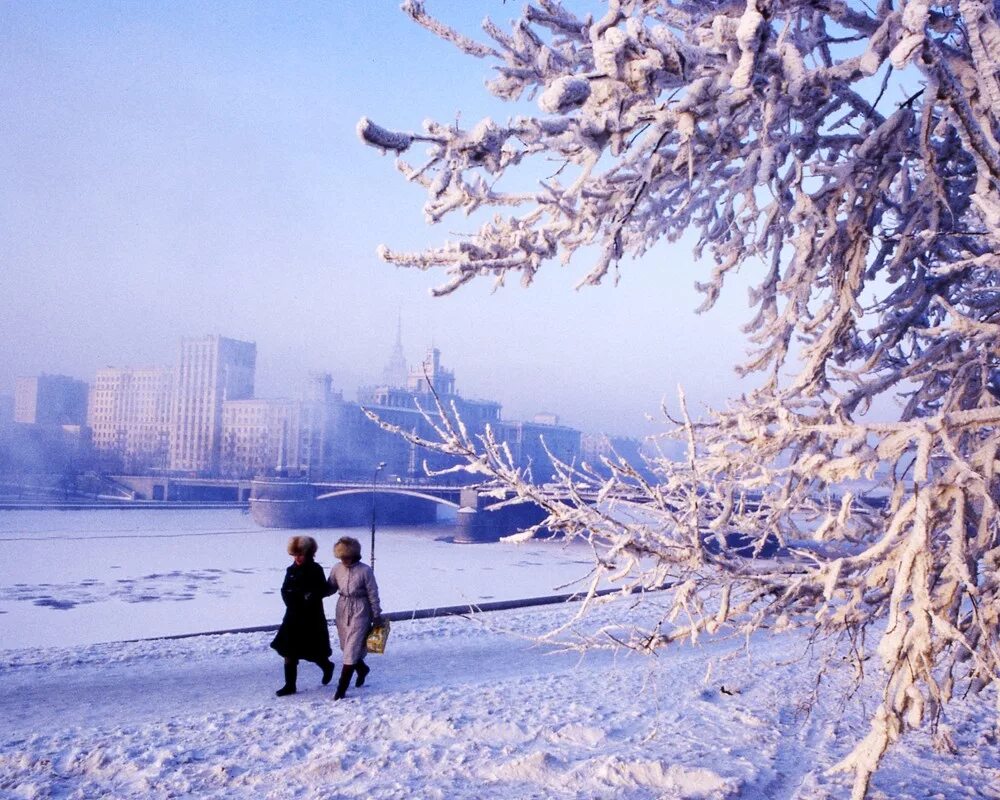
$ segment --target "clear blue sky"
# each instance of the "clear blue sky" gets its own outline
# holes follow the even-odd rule
[[[389,158],[361,145],[354,126],[366,114],[387,127],[416,130],[426,117],[470,123],[487,114],[504,120],[511,112],[484,90],[489,63],[464,56],[412,23],[393,2],[203,3],[90,2],[68,3],[18,0],[0,5],[0,340],[0,392],[11,392],[17,375],[63,372],[89,381],[98,367],[173,364],[180,336],[216,333],[258,342],[258,396],[294,395],[308,370],[328,370],[349,399],[358,385],[376,381],[394,343],[397,315],[401,313],[407,358],[413,363],[434,342],[465,396],[500,400],[509,419],[549,410],[584,431],[639,434],[656,430],[643,419],[683,383],[693,403],[720,402],[738,386],[731,368],[743,355],[738,326],[749,317],[744,290],[735,288],[710,314],[696,317],[693,283],[709,269],[692,263],[690,243],[660,248],[640,264],[625,267],[620,285],[574,291],[585,265],[550,266],[531,290],[514,284],[494,294],[487,281],[440,300],[428,296],[444,275],[392,268],[374,256],[378,243],[405,250],[441,243],[465,221],[458,219],[428,228],[422,216],[423,191],[404,183]],[[429,2],[428,10],[469,31],[487,14],[505,25],[521,6],[498,1]]]

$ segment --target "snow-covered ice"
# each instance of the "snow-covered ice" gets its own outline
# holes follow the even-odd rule
[[[257,626],[279,623],[283,609],[278,591],[289,561],[284,549],[292,531],[262,529],[239,510],[135,510],[87,511],[0,511],[0,646],[68,645]],[[376,567],[387,611],[514,599],[571,592],[593,567],[587,548],[540,541],[515,548],[507,544],[457,545],[448,541],[455,529],[443,525],[376,529]],[[333,565],[332,544],[343,534],[359,537],[367,560],[371,533],[366,529],[304,531],[316,538],[319,545],[317,560],[327,568]]]
[[[302,664],[298,695],[278,700],[272,693],[281,682],[280,660],[268,647],[271,633],[243,633],[131,642],[106,642],[107,630],[89,630],[94,643],[71,646],[10,648],[0,651],[0,797],[301,798],[747,798],[848,798],[849,778],[826,773],[864,732],[866,715],[878,701],[877,669],[858,692],[850,693],[846,675],[834,675],[815,688],[816,650],[795,634],[759,634],[744,653],[738,640],[717,638],[661,651],[653,657],[624,652],[559,653],[533,639],[566,619],[574,607],[550,607],[395,623],[386,655],[369,657],[373,670],[367,686],[334,703],[332,687],[320,687],[318,668]],[[991,710],[997,700],[993,694],[961,700],[945,712],[956,754],[936,752],[928,731],[911,734],[889,755],[874,784],[874,798],[1000,798],[1000,760]],[[426,575],[427,545],[441,570],[471,569],[490,549],[453,545],[409,532],[411,571]],[[557,544],[506,547],[516,556],[494,559],[497,584],[518,589],[524,553],[543,564],[575,561]],[[47,619],[71,619],[85,609],[114,601],[97,595],[114,584],[97,571],[91,601],[65,610],[4,597],[0,610],[25,604]],[[583,625],[592,629],[634,614],[658,614],[655,594],[639,607],[628,597],[597,607]],[[183,610],[208,605],[196,590],[194,600],[119,601],[125,611],[158,606],[196,626]],[[284,532],[275,532],[263,563],[281,568]],[[379,567],[388,594],[392,537],[380,540]],[[144,544],[128,538],[122,568],[139,559]],[[251,564],[250,555],[233,546],[228,560]],[[70,585],[74,579],[49,569],[53,586]],[[7,592],[11,567],[5,557],[3,590]],[[6,635],[12,614],[0,615]]]

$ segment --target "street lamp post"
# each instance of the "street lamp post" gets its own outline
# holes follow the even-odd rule
[[[374,569],[375,557],[375,542],[376,520],[376,483],[379,472],[386,466],[385,462],[379,462],[374,470],[372,482],[371,526],[370,566]]]

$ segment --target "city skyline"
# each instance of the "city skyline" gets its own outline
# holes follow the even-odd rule
[[[354,129],[362,115],[399,128],[419,129],[423,118],[451,119],[461,107],[469,116],[505,118],[519,109],[487,97],[481,88],[492,72],[413,23],[394,3],[329,5],[311,1],[289,8],[237,3],[222,7],[186,2],[157,7],[95,2],[69,8],[43,3],[7,4],[0,13],[6,73],[0,170],[6,189],[0,201],[0,222],[11,235],[0,238],[3,358],[0,362],[0,391],[11,392],[15,376],[42,373],[93,375],[113,346],[118,364],[168,363],[176,338],[186,331],[219,331],[260,344],[261,393],[300,383],[311,371],[329,370],[346,386],[362,385],[381,367],[401,310],[408,341],[433,342],[463,368],[463,387],[469,394],[496,398],[518,418],[551,409],[577,428],[644,435],[660,429],[644,417],[658,414],[661,399],[676,404],[677,384],[683,384],[693,410],[723,402],[739,384],[731,368],[744,357],[739,327],[750,315],[738,285],[706,316],[693,313],[703,298],[692,287],[712,266],[692,267],[693,239],[656,247],[643,264],[623,267],[619,284],[573,290],[587,264],[541,273],[529,291],[515,284],[494,291],[487,280],[443,299],[429,297],[442,276],[390,267],[375,256],[380,243],[404,251],[443,242],[454,230],[424,224],[421,188],[401,182],[392,161],[361,144]],[[484,14],[504,25],[516,11],[498,0],[438,9],[451,24],[476,36]]]
[[[60,374],[18,379],[13,419],[0,418],[0,465],[13,475],[46,472],[67,478],[85,473],[141,476],[166,475],[238,479],[266,476],[348,479],[366,476],[374,462],[386,467],[391,474],[412,478],[441,473],[455,467],[455,457],[419,444],[439,439],[443,417],[450,417],[473,437],[483,436],[489,427],[519,469],[550,474],[554,461],[581,466],[580,458],[595,466],[620,446],[638,455],[639,441],[602,433],[592,434],[561,424],[557,414],[539,414],[528,420],[504,418],[500,402],[466,397],[457,391],[455,371],[445,366],[439,349],[430,346],[420,362],[407,364],[398,335],[381,382],[357,388],[357,400],[346,400],[328,373],[316,373],[295,397],[263,398],[255,395],[257,344],[215,334],[181,338],[175,366],[103,367],[90,383]]]
[[[317,376],[327,376],[332,380],[334,389],[345,394],[346,400],[364,405],[361,401],[366,393],[379,386],[405,386],[408,373],[412,379],[413,365],[418,364],[432,352],[441,351],[431,343],[425,345],[420,358],[410,358],[406,353],[406,345],[399,326],[394,345],[386,345],[383,365],[373,364],[369,378],[352,387],[339,382],[333,372],[321,368],[304,375],[297,384],[283,386],[281,391],[259,391],[262,375],[254,371],[252,397],[257,400],[278,401],[300,398],[309,393],[311,384]],[[104,373],[113,372],[131,372],[149,379],[147,374],[163,370],[176,371],[181,365],[176,357],[169,362],[157,363],[150,362],[124,363],[108,359],[90,375],[69,375],[51,370],[43,370],[36,374],[15,376],[15,381],[35,380],[41,377],[68,378],[86,385],[92,390],[99,384]],[[558,408],[539,408],[526,416],[505,415],[506,418],[527,421],[552,418],[554,424],[566,424]],[[470,400],[493,401],[489,398],[463,390],[454,379],[454,370],[448,370],[453,377],[450,390]],[[181,335],[173,345],[195,339],[218,338],[231,341],[235,338],[216,332],[199,336]],[[625,436],[622,432],[615,430],[580,430],[585,433]],[[12,410],[16,393],[13,387],[10,391],[0,391],[0,398],[9,398]],[[403,381],[394,384],[387,376],[401,370]],[[522,406],[532,403],[530,398],[519,398]],[[241,340],[256,348],[256,340]],[[465,369],[460,364],[457,371],[461,374]],[[261,356],[259,349],[256,354],[258,364]],[[263,383],[274,388],[274,381]]]

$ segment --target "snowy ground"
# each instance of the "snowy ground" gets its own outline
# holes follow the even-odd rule
[[[299,695],[278,700],[271,692],[280,684],[280,660],[268,650],[268,634],[239,634],[62,649],[7,651],[1,654],[0,709],[6,734],[0,751],[0,796],[7,798],[59,797],[378,798],[841,798],[849,795],[846,780],[823,774],[863,731],[858,711],[872,706],[875,697],[863,693],[845,706],[843,686],[835,681],[822,686],[810,715],[799,704],[811,689],[809,661],[801,662],[801,643],[783,636],[755,641],[750,657],[722,658],[734,644],[717,642],[665,652],[656,658],[596,652],[585,657],[550,653],[526,640],[565,617],[566,608],[549,608],[395,624],[387,654],[369,657],[373,670],[368,685],[336,703],[313,665],[303,665]],[[912,735],[888,760],[876,783],[875,798],[1000,798],[1000,766],[995,739],[989,738],[987,710],[980,701],[959,704],[949,718],[959,755],[937,754],[925,735]],[[620,601],[597,615],[610,620],[630,605]],[[705,664],[717,660],[707,681]]]
[[[566,619],[572,605],[395,623],[386,655],[369,657],[373,670],[368,685],[336,703],[313,665],[303,664],[297,695],[279,700],[272,693],[281,682],[280,660],[268,647],[270,633],[234,634],[126,643],[101,641],[109,631],[92,628],[85,633],[96,642],[69,647],[29,647],[0,650],[0,799],[12,798],[463,798],[665,798],[847,798],[849,779],[825,774],[865,732],[864,717],[879,702],[875,683],[849,696],[846,676],[834,676],[815,690],[813,652],[796,635],[759,636],[745,654],[734,641],[718,640],[662,651],[657,658],[599,651],[582,657],[538,645],[531,639]],[[875,798],[1000,798],[1000,751],[991,713],[997,697],[994,692],[950,706],[944,720],[958,749],[954,755],[936,752],[927,733],[910,734],[888,757],[872,793]],[[632,597],[599,607],[586,625],[610,624],[634,614],[657,614],[655,595],[636,610]],[[437,566],[471,570],[487,550],[452,545],[438,554]],[[66,610],[13,599],[0,607],[27,605],[52,619],[71,619],[83,609],[113,602],[94,591],[90,602]],[[188,602],[148,599],[134,608],[163,607],[196,626],[200,617],[183,617],[182,610],[206,605],[196,597]],[[505,566],[493,560],[501,585],[520,589],[522,549]],[[574,561],[558,549],[536,552],[531,560]],[[97,573],[97,585],[113,590],[114,582]],[[128,539],[134,562],[142,547]],[[55,586],[74,582],[64,576],[53,575]],[[94,624],[92,617],[76,617],[81,627]]]

